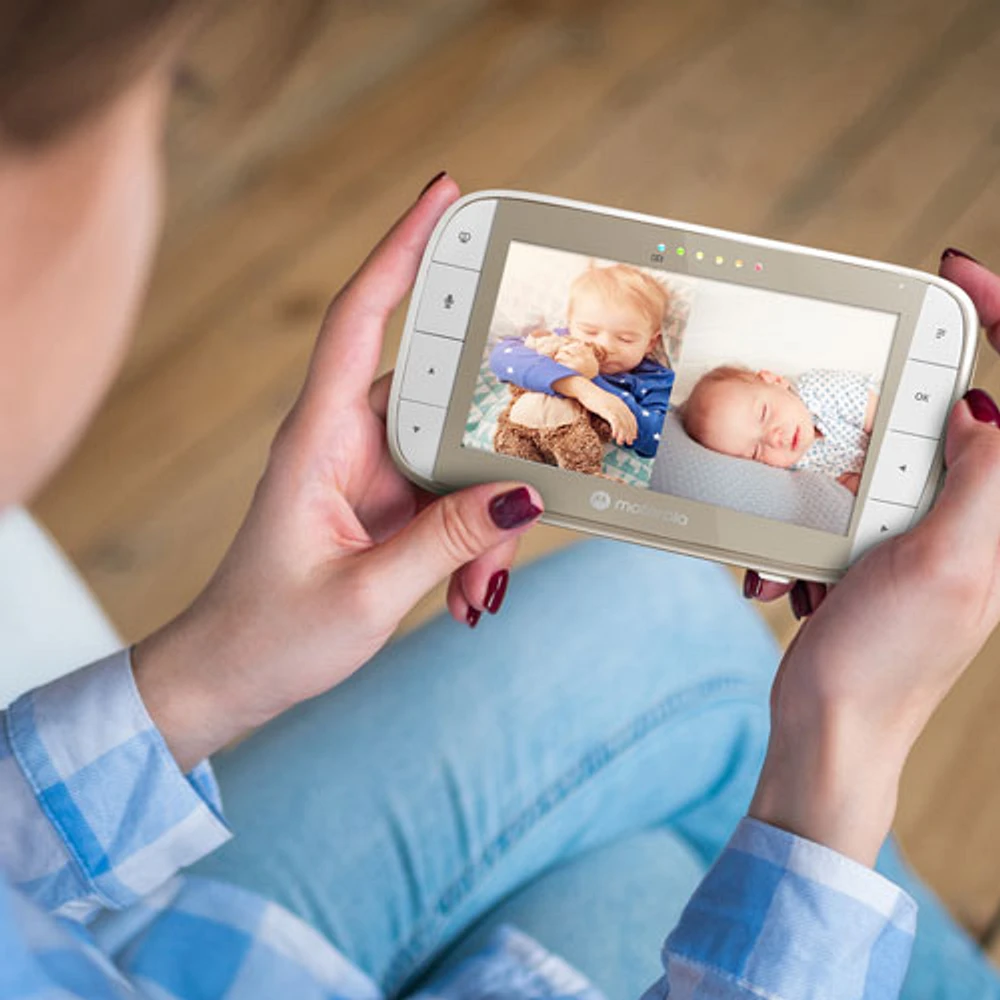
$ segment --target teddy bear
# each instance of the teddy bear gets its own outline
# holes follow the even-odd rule
[[[510,385],[510,401],[498,417],[493,446],[496,452],[589,474],[601,474],[604,443],[611,439],[610,427],[606,421],[589,412],[576,400]],[[524,344],[574,370],[587,380],[596,377],[604,355],[603,348],[568,336],[537,331],[525,338]]]

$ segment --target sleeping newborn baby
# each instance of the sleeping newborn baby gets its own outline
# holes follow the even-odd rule
[[[809,370],[791,380],[766,370],[757,371],[733,366],[720,366],[702,376],[678,412],[685,430],[694,440],[715,451],[787,469],[810,469],[823,472],[857,494],[878,399],[878,382],[867,375],[850,371]]]

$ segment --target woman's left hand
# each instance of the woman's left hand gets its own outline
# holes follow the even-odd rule
[[[909,751],[934,711],[1000,620],[1000,438],[1000,409],[980,390],[973,390],[952,409],[945,444],[946,481],[934,507],[913,529],[872,548],[831,590],[809,583],[799,615],[808,617],[785,654],[772,690],[772,730],[768,753],[750,814],[872,865],[894,817],[898,782]],[[1000,277],[969,261],[948,264],[951,276],[970,292],[993,346],[1000,344]],[[792,591],[793,602],[804,584]]]
[[[424,249],[437,221],[459,193],[447,176],[431,185],[373,252],[327,310],[302,393],[279,431],[247,516],[216,574],[188,611],[134,648],[133,665],[142,698],[181,766],[187,769],[237,736],[296,703],[332,688],[364,664],[389,638],[403,617],[428,590],[451,575],[447,604],[455,619],[474,626],[482,611],[498,611],[519,535],[538,519],[542,504],[537,492],[519,483],[486,484],[436,498],[411,485],[397,470],[388,451],[385,424],[390,384],[388,375],[374,382],[387,321],[412,287]]]

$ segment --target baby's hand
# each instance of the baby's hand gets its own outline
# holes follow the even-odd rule
[[[524,340],[525,346],[539,353],[552,358],[564,340],[560,336],[541,328],[527,335]]]
[[[618,445],[631,445],[637,437],[638,429],[636,418],[630,409],[622,400],[595,385],[596,392],[587,398],[579,400],[587,409],[606,420],[610,426],[612,437]]]
[[[610,425],[612,438],[619,445],[632,445],[638,434],[638,426],[635,416],[626,404],[616,396],[603,389],[592,381],[579,375],[563,377],[552,383],[552,389],[557,393],[568,398],[576,399],[586,410],[604,419]]]
[[[851,493],[857,496],[861,478],[860,473],[850,472],[846,472],[837,477],[837,482],[849,489]]]

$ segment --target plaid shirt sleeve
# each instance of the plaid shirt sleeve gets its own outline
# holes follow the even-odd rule
[[[134,683],[128,651],[123,651],[20,697],[0,717],[0,868],[11,882],[48,911],[83,920],[101,908],[121,908],[130,905],[165,882],[174,873],[220,845],[229,837],[212,772],[206,762],[183,775],[147,712]]]
[[[899,995],[908,965],[916,924],[916,904],[905,892],[874,871],[820,845],[748,818],[743,820],[729,844],[696,891],[663,948],[665,975],[647,993],[643,1000],[867,1000],[891,1000]]]

